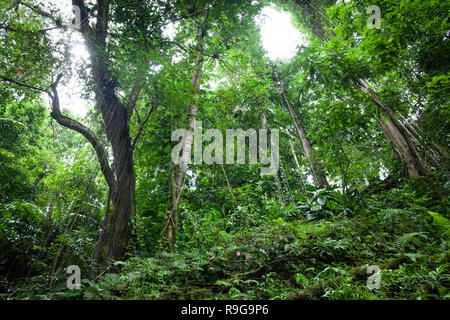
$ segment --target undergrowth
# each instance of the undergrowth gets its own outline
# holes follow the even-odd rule
[[[185,232],[184,239],[168,252],[158,251],[151,255],[132,255],[125,261],[112,261],[108,268],[100,270],[96,277],[84,278],[80,290],[66,290],[64,272],[60,270],[54,275],[56,283],[52,293],[47,292],[49,277],[48,273],[17,282],[12,292],[2,294],[4,298],[61,299],[448,299],[450,282],[448,257],[449,233],[448,215],[441,203],[432,207],[428,198],[418,198],[416,194],[407,189],[393,189],[364,199],[363,204],[357,205],[351,210],[341,208],[335,193],[328,191],[315,199],[325,206],[328,201],[336,201],[326,218],[313,219],[299,210],[293,215],[293,205],[285,209],[274,210],[269,202],[265,205],[272,210],[257,211],[251,206],[240,208],[230,216],[217,218],[211,213],[190,211],[188,207],[184,208],[181,232]],[[371,289],[368,285],[369,274],[366,269],[370,266],[377,266],[380,270],[380,287]],[[236,215],[246,214],[245,222]]]

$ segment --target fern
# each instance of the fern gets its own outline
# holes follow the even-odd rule
[[[419,260],[426,257],[427,256],[421,253],[405,253],[401,255],[408,257],[411,261],[415,263]]]
[[[393,244],[394,251],[395,250],[399,252],[404,252],[411,241],[416,240],[420,237],[424,239],[424,240],[428,239],[427,235],[423,232],[411,232],[413,233],[408,233],[401,236],[397,238]]]

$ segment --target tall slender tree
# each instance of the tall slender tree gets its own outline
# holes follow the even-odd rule
[[[362,78],[357,80],[357,84],[362,91],[367,94],[373,102],[380,110],[378,119],[378,123],[381,129],[385,134],[400,160],[405,166],[410,177],[416,178],[426,176],[430,171],[430,167],[418,151],[417,147],[405,126],[400,122],[390,106],[382,100],[372,87],[371,88],[367,80]],[[300,23],[318,39],[324,42],[329,42],[329,36],[326,30],[332,23],[323,10],[335,4],[338,1],[315,1],[311,0],[305,1],[296,0],[292,1],[287,1],[281,0],[280,3],[291,11],[297,18]]]

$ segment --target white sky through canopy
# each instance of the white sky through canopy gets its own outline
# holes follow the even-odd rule
[[[283,61],[291,59],[297,53],[297,47],[306,43],[305,38],[292,24],[291,20],[291,16],[289,13],[280,11],[271,5],[270,7],[265,7],[257,18],[256,21],[261,30],[262,43],[264,48],[268,53],[268,57],[272,60],[283,60]]]

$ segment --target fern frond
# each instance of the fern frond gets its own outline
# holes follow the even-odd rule
[[[428,239],[426,233],[422,232],[411,232],[413,233],[408,233],[401,236],[397,238],[393,244],[393,246],[395,250],[400,252],[404,252],[410,242],[419,238]]]

